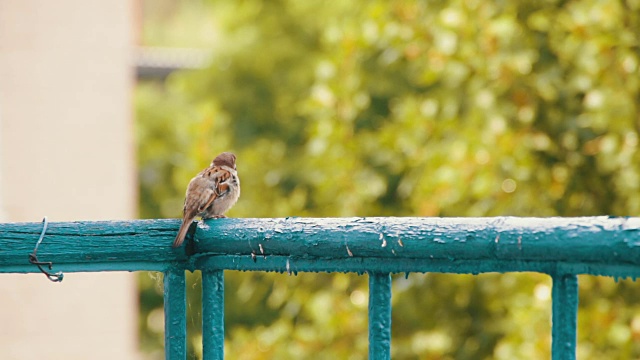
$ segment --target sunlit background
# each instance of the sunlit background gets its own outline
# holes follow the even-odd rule
[[[0,0],[0,124],[2,208],[6,221],[38,221],[46,210],[64,220],[83,219],[179,217],[187,181],[222,151],[236,152],[243,195],[229,217],[343,216],[640,216],[640,0],[510,1],[490,0],[270,1],[138,0],[89,3],[69,0],[56,5],[43,1]],[[487,274],[481,275],[399,274],[393,280],[392,358],[397,359],[540,359],[550,358],[551,280],[542,274]],[[367,277],[353,274],[277,274],[226,272],[225,355],[230,359],[367,359]],[[105,291],[115,299],[85,300],[83,316],[78,307],[47,323],[46,331],[106,312],[140,315],[105,318],[92,352],[110,344],[129,353],[105,358],[162,359],[164,331],[160,274],[123,274],[120,291]],[[578,359],[640,359],[640,287],[633,281],[581,276],[578,327]],[[198,273],[188,275],[189,359],[201,359],[200,280]],[[56,287],[33,275],[12,277],[2,288],[6,292],[35,277],[26,291]],[[51,344],[46,354],[78,351],[72,339],[63,345]],[[82,181],[88,172],[103,178],[104,185]],[[58,296],[92,293],[96,290],[60,290]],[[76,275],[95,285],[98,274]],[[21,321],[15,316],[0,315],[1,323]],[[111,307],[116,298],[139,299]],[[33,335],[33,324],[15,335]],[[125,284],[137,279],[138,292]],[[100,358],[69,355],[59,359]],[[18,294],[12,306],[22,305]]]

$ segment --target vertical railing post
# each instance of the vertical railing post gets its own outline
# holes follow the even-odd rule
[[[553,274],[552,305],[552,360],[576,360],[576,333],[577,321],[578,299],[578,283],[577,276],[573,274]]]
[[[186,288],[185,273],[184,269],[176,268],[171,268],[164,273],[164,301],[165,323],[165,360],[175,360],[186,359]]]
[[[204,360],[224,360],[224,274],[223,270],[208,271],[202,270],[202,298],[203,340],[203,356]]]
[[[387,273],[369,273],[369,303],[368,307],[369,315],[369,360],[390,360],[391,330],[391,276]]]

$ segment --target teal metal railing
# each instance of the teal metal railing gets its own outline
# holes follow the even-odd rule
[[[369,275],[369,359],[390,359],[391,327],[391,273],[430,272],[455,273],[512,272],[540,272],[552,276],[552,359],[575,359],[578,294],[577,274],[585,274],[635,278],[640,276],[640,218],[589,217],[585,218],[527,218],[497,217],[493,218],[337,218],[235,219],[207,220],[191,227],[185,246],[174,250],[171,245],[179,224],[178,220],[146,220],[119,222],[78,222],[50,223],[38,251],[41,261],[52,261],[54,271],[70,272],[151,270],[164,272],[165,326],[166,359],[186,358],[186,306],[185,271],[201,270],[203,286],[203,353],[206,360],[224,358],[224,270],[299,272],[355,272]],[[42,229],[43,223],[11,223],[0,225],[0,273],[31,273],[41,271],[28,261]]]

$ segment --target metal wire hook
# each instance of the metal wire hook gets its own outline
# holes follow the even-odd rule
[[[53,282],[62,282],[64,275],[62,272],[52,273],[44,269],[42,266],[47,266],[52,271],[53,262],[43,262],[38,260],[37,255],[37,251],[39,246],[43,240],[48,226],[48,221],[46,215],[43,219],[43,228],[40,236],[35,246],[33,253],[29,254],[29,262],[37,266],[42,273],[46,275],[49,280]]]

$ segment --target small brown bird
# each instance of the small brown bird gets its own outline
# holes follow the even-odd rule
[[[196,216],[200,216],[204,219],[213,218],[222,218],[227,217],[223,214],[232,207],[237,201],[240,195],[240,181],[236,169],[236,157],[233,153],[227,152],[223,152],[214,159],[208,168],[204,169],[190,181],[186,193],[183,211],[183,218],[181,226],[172,247],[177,247],[181,245],[191,224]]]

